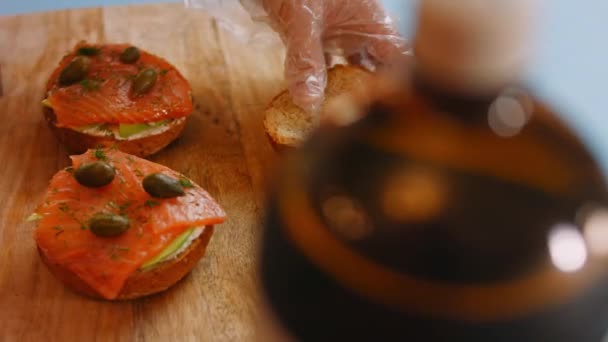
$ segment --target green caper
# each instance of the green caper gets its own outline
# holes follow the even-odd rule
[[[77,56],[62,70],[59,76],[59,85],[64,86],[70,85],[80,81],[85,78],[89,69],[90,63],[90,58],[83,56]]]
[[[82,46],[77,50],[77,54],[79,55],[90,56],[95,56],[99,54],[100,53],[100,49],[96,47],[92,46]]]
[[[119,235],[125,232],[129,227],[129,221],[127,217],[119,215],[114,214],[102,213],[97,213],[90,219],[89,224],[89,228],[91,232],[98,236],[103,237],[111,237]]]
[[[138,60],[140,56],[140,52],[139,51],[136,47],[132,46],[131,46],[122,51],[119,57],[120,61],[126,64],[130,64],[134,63]]]
[[[180,181],[176,179],[161,173],[156,173],[148,175],[144,178],[142,184],[145,191],[153,197],[158,198],[171,198],[181,196],[185,194],[183,187],[180,182]]]
[[[157,72],[153,69],[145,69],[137,75],[133,81],[132,88],[133,95],[136,96],[143,94],[151,90],[156,82],[157,78]]]
[[[85,186],[94,188],[103,186],[111,183],[115,176],[115,172],[114,168],[107,163],[102,161],[96,161],[90,163],[84,164],[78,167],[74,172],[74,176],[79,183]]]

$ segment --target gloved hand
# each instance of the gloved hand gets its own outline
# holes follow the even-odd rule
[[[325,54],[340,54],[352,60],[370,60],[374,63],[389,64],[405,54],[407,47],[405,42],[399,35],[391,20],[386,14],[378,0],[241,0],[242,4],[252,12],[252,2],[256,3],[267,13],[271,25],[280,35],[287,48],[285,67],[285,74],[294,103],[306,110],[313,112],[318,111],[323,101],[327,80]]]

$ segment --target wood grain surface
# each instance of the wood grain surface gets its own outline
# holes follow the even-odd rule
[[[0,154],[1,158],[0,199],[0,341],[240,341],[267,340],[260,323],[267,319],[256,279],[258,246],[264,207],[265,191],[278,158],[263,132],[261,110],[282,87],[282,49],[253,49],[218,27],[216,21],[201,11],[185,10],[181,4],[153,5],[83,9],[0,18],[0,57],[2,93],[0,97]],[[61,57],[79,40],[95,42],[129,42],[166,58],[176,66],[191,83],[197,107],[180,139],[150,159],[182,172],[208,190],[227,212],[229,221],[217,227],[206,256],[187,278],[165,293],[136,301],[113,303],[93,300],[76,295],[65,288],[48,272],[39,259],[32,236],[34,225],[24,221],[40,200],[51,176],[59,169],[69,164],[68,156],[52,135],[42,118],[41,103],[44,82]]]

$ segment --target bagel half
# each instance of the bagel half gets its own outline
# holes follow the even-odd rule
[[[166,290],[190,272],[204,255],[216,225],[224,222],[226,216],[224,211],[208,192],[178,172],[167,167],[123,152],[113,148],[91,150],[81,155],[71,156],[73,162],[71,166],[57,172],[51,179],[43,200],[28,221],[36,221],[36,228],[33,235],[41,258],[51,272],[68,287],[81,294],[112,301],[138,298]]]
[[[127,44],[89,44],[81,41],[60,62],[49,78],[43,103],[43,116],[56,137],[66,148],[70,154],[79,154],[93,148],[113,147],[135,156],[144,157],[158,152],[180,136],[186,124],[187,118],[193,111],[193,101],[190,85],[174,66],[163,59],[140,49],[136,62],[122,62],[121,52],[134,47]],[[143,71],[151,71],[155,73],[154,83],[144,91],[135,93],[136,84]],[[81,75],[66,82],[64,74],[78,58],[86,59],[87,63],[81,63]],[[132,126],[128,134],[123,134],[122,125]],[[140,127],[134,131],[133,126]]]

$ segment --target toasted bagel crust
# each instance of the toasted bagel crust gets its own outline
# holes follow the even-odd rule
[[[294,104],[288,90],[284,90],[273,98],[264,112],[264,128],[274,148],[278,151],[290,150],[301,145],[312,133],[317,127],[319,120],[315,119],[314,115],[306,112]],[[353,92],[358,87],[363,86],[372,74],[364,68],[353,65],[337,65],[328,70],[328,80],[325,92],[325,100],[320,111],[320,115],[322,115],[327,104],[333,99],[339,96]]]
[[[179,137],[185,126],[187,120],[177,120],[169,123],[170,127],[161,133],[130,140],[118,140],[111,136],[95,136],[80,132],[69,128],[57,127],[55,113],[49,108],[44,108],[44,116],[49,126],[59,141],[66,146],[66,148],[70,154],[81,154],[92,148],[107,147],[115,147],[124,152],[140,157],[145,157],[153,154],[157,152]]]

